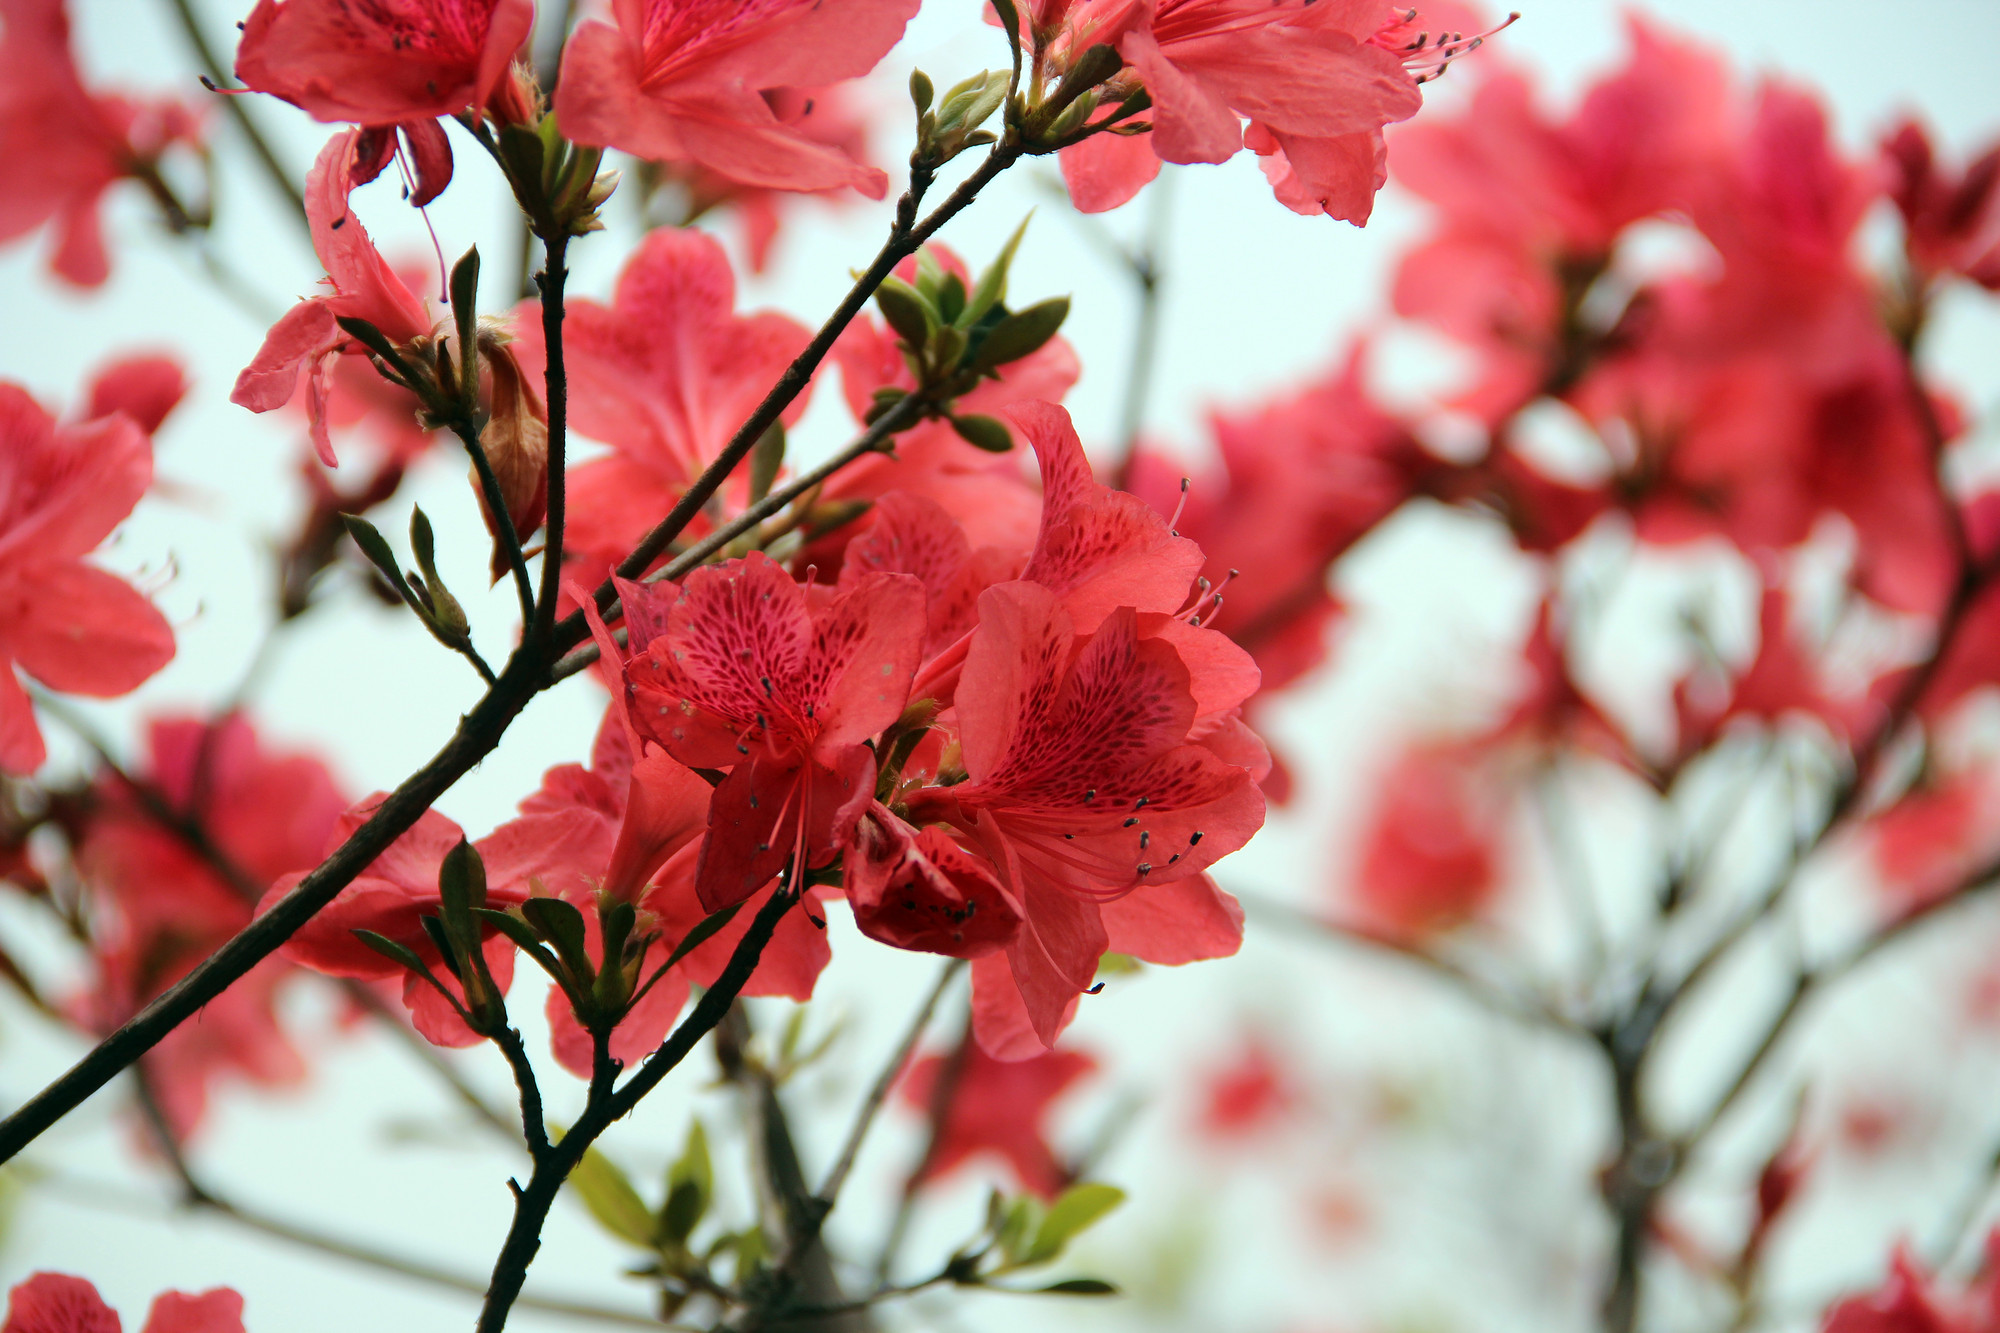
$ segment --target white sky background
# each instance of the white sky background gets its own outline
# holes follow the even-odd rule
[[[1074,1030],[1110,1066],[1063,1125],[1077,1146],[1128,1093],[1155,1107],[1103,1168],[1136,1198],[1081,1255],[1079,1267],[1160,1291],[1180,1246],[1208,1236],[1189,1328],[1331,1330],[1369,1327],[1570,1328],[1582,1312],[1599,1236],[1590,1187],[1592,1071],[1557,1048],[1466,1015],[1399,973],[1254,928],[1241,959],[1113,983]],[[45,279],[39,240],[0,255],[0,374],[67,408],[93,365],[131,347],[170,345],[192,365],[196,391],[159,437],[158,474],[173,490],[147,499],[106,558],[119,569],[148,571],[180,635],[180,657],[132,701],[88,710],[121,736],[139,712],[210,705],[233,685],[260,637],[268,594],[266,548],[295,512],[296,423],[252,418],[225,398],[266,328],[213,295],[187,250],[152,229],[137,190],[118,190],[109,212],[113,282],[84,298]],[[481,1277],[506,1226],[508,1158],[463,1124],[423,1071],[379,1035],[329,1040],[303,1095],[222,1094],[195,1157],[228,1194]],[[1162,345],[1147,421],[1156,436],[1193,444],[1209,406],[1245,404],[1311,374],[1383,306],[1392,257],[1423,228],[1421,210],[1391,187],[1367,231],[1285,212],[1247,156],[1175,178]],[[1481,686],[1461,664],[1514,632],[1522,587],[1463,526],[1419,521],[1370,543],[1342,584],[1356,610],[1336,670],[1282,713],[1305,791],[1222,877],[1311,902],[1330,884],[1328,827],[1372,736],[1402,728],[1431,691]],[[44,1266],[89,1274],[136,1327],[154,1291],[231,1284],[247,1294],[251,1333],[425,1330],[470,1322],[468,1300],[318,1258],[197,1217],[129,1216],[41,1193],[23,1202],[0,1248],[0,1284]],[[1844,142],[1858,149],[1904,108],[1920,109],[1955,159],[2000,131],[1990,56],[2000,45],[2000,6],[1989,1],[1767,3],[1681,0],[1672,22],[1727,49],[1739,68],[1774,68],[1823,90]],[[254,710],[266,735],[326,753],[351,793],[392,786],[441,745],[477,681],[406,616],[351,602],[313,615],[284,640]],[[1014,270],[1017,300],[1069,291],[1086,376],[1069,403],[1088,442],[1115,431],[1129,343],[1131,285],[1086,239],[1035,164],[1004,179],[944,236],[975,263],[992,254],[1028,207],[1040,209]],[[1315,1053],[1328,1115],[1320,1131],[1249,1161],[1187,1159],[1171,1093],[1249,1015]],[[809,1163],[823,1163],[935,964],[863,942],[835,916],[835,956],[812,1012],[815,1031],[845,1018],[850,1030],[827,1069],[794,1090]],[[744,307],[777,306],[815,325],[878,244],[888,204],[793,209],[772,275],[746,285]],[[548,764],[582,757],[602,702],[582,680],[531,706],[498,754],[439,803],[476,836],[504,818]],[[281,307],[312,290],[319,268],[225,128],[217,252]],[[72,0],[87,75],[95,85],[200,91],[164,0]],[[377,520],[397,543],[413,499],[437,522],[445,572],[496,659],[512,616],[508,587],[480,597],[483,539],[458,454],[442,450]],[[1005,56],[971,0],[932,0],[882,71],[882,163],[906,152],[901,78],[918,63],[942,86]],[[1621,57],[1618,10],[1594,0],[1525,0],[1526,16],[1503,40],[1562,94]],[[459,176],[431,216],[448,258],[478,242],[496,306],[513,262],[514,225],[492,166],[455,130]],[[90,1104],[36,1149],[39,1164],[164,1202],[163,1178],[132,1155],[115,1096]],[[530,1288],[644,1308],[641,1286],[616,1276],[630,1256],[561,1204]],[[705,1065],[699,1056],[609,1142],[649,1193],[679,1142]],[[992,1299],[918,1328],[1139,1328],[1162,1318],[1144,1302],[1023,1304]],[[881,1124],[832,1234],[869,1250],[883,1223],[882,1193],[917,1149],[910,1120],[893,1113]],[[1945,313],[1936,363],[1981,416],[1991,411],[2000,322],[1970,301]],[[0,1100],[18,1101],[81,1053],[78,1042],[0,1003]],[[1804,1283],[1868,1273],[1907,1199],[1885,1182],[1865,1221],[1826,1231]],[[1300,1193],[1364,1195],[1400,1245],[1339,1252],[1300,1223]],[[628,203],[574,249],[572,293],[603,297],[635,234]],[[357,196],[356,208],[387,253],[429,249],[421,228],[384,183]],[[969,1186],[923,1217],[912,1265],[968,1236],[980,1194]],[[300,177],[328,131],[263,98],[255,109]],[[1384,377],[1404,393],[1435,382],[1449,358],[1407,338],[1389,343]],[[829,450],[847,425],[828,381],[796,447]],[[1346,1150],[1392,1093],[1408,1113],[1361,1158]],[[469,1074],[509,1102],[498,1058],[468,1056]],[[33,919],[0,902],[0,934],[35,939]],[[1106,224],[1137,235],[1151,206],[1145,196]],[[216,39],[249,4],[204,3]],[[521,1330],[587,1326],[521,1311]],[[516,1008],[534,1035],[540,1008],[524,984]],[[1877,1032],[1869,1058],[1905,1078]],[[728,1119],[727,1100],[705,1095],[711,1129]],[[554,1071],[556,1115],[576,1087]]]

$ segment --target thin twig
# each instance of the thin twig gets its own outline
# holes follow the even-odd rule
[[[903,1038],[878,1076],[858,1111],[842,1151],[817,1192],[817,1200],[828,1212],[834,1207],[845,1180],[852,1168],[870,1128],[921,1038],[945,992],[965,966],[964,959],[951,959],[942,969],[937,980],[914,1016]]]
[[[289,205],[288,214],[303,229],[307,228],[302,190],[293,182],[291,174],[280,161],[249,113],[242,96],[219,93],[225,111],[235,122],[261,165],[268,180],[283,196]],[[220,90],[229,77],[203,32],[189,0],[169,0],[179,20],[180,25],[210,84]]]
[[[279,1218],[217,1195],[203,1184],[203,1197],[186,1205],[243,1228],[328,1257],[476,1297],[484,1294],[485,1282],[397,1252],[379,1249]],[[34,1168],[24,1172],[36,1187],[85,1206],[108,1209],[150,1219],[162,1219],[163,1211],[157,1203],[87,1180]],[[659,1330],[674,1328],[651,1317],[599,1306],[586,1301],[524,1293],[517,1302],[522,1307],[606,1323]],[[178,1212],[166,1212],[165,1217],[180,1216]]]
[[[534,587],[527,569],[522,544],[490,460],[483,447],[480,429],[469,417],[461,417],[448,424],[464,446],[474,466],[488,513],[492,519],[495,536],[512,574],[518,599],[524,638],[535,623],[536,607]],[[483,675],[491,675],[479,662]]]
[[[798,901],[796,893],[781,885],[760,910],[714,984],[705,991],[691,1012],[623,1087],[613,1087],[618,1067],[609,1057],[607,1036],[596,1034],[592,1077],[583,1112],[558,1143],[537,1154],[529,1184],[516,1188],[514,1217],[489,1282],[476,1333],[501,1333],[541,1242],[541,1229],[561,1187],[592,1144],[612,1123],[628,1114],[724,1017],[754,970],[783,914]]]
[[[1497,1016],[1588,1041],[1595,1041],[1589,1032],[1538,998],[1512,992],[1414,944],[1383,933],[1323,918],[1266,896],[1231,886],[1230,891],[1255,916],[1276,917],[1311,929],[1328,939],[1370,949],[1421,968]]]
[[[1712,1131],[1749,1086],[1780,1043],[1809,997],[1846,977],[1884,949],[1897,942],[1934,917],[2000,885],[2000,862],[1995,860],[1963,878],[1956,886],[1898,917],[1839,957],[1797,974],[1792,989],[1760,1041],[1721,1096],[1683,1138],[1689,1149],[1698,1144]]]

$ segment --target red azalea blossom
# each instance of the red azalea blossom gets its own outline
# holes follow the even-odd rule
[[[7,1316],[0,1333],[120,1333],[122,1326],[117,1313],[103,1301],[92,1282],[76,1276],[40,1271],[10,1289]],[[169,1290],[155,1298],[141,1333],[244,1333],[242,1296],[230,1288],[217,1288],[194,1295]]]
[[[93,94],[84,88],[71,55],[64,0],[5,0],[0,5],[0,155],[0,243],[52,222],[58,241],[49,266],[60,277],[79,286],[98,286],[109,276],[109,262],[101,232],[99,206],[104,190],[121,178],[155,170],[159,157],[176,142],[196,143],[199,118],[184,104],[171,100],[137,101],[120,96]]]
[[[900,1087],[903,1103],[926,1113],[933,1111],[933,1099],[943,1094],[949,1098],[934,1146],[922,1165],[919,1180],[935,1180],[987,1152],[1003,1157],[1022,1187],[1047,1199],[1054,1199],[1072,1178],[1046,1143],[1046,1123],[1052,1103],[1073,1084],[1098,1068],[1095,1059],[1075,1050],[1047,1051],[1025,1060],[1005,1061],[992,1058],[973,1042],[954,1054],[928,1056],[913,1064]]]
[[[885,175],[780,119],[768,93],[856,78],[868,73],[898,39],[919,5],[911,0],[613,0],[614,25],[592,20],[577,27],[565,51],[554,107],[565,133],[578,142],[615,147],[655,161],[686,161],[747,186],[815,191],[851,186],[878,200],[888,187]]]
[[[1111,948],[1163,963],[1231,953],[1240,939],[1240,914],[1199,873],[1215,859],[1241,846],[1262,823],[1264,806],[1251,772],[1191,740],[1198,720],[1230,713],[1255,687],[1255,671],[1216,654],[1222,674],[1200,673],[1218,646],[1242,656],[1220,636],[1159,617],[1142,637],[1140,617],[1129,606],[1105,615],[1095,633],[1081,637],[1054,592],[1030,581],[997,585],[983,594],[956,696],[957,730],[969,781],[918,791],[908,803],[912,823],[949,823],[985,855],[1025,921],[1005,957],[1029,1024],[1043,1045],[1052,1045],[1080,993],[1092,986],[1100,957]],[[1013,1046],[990,1020],[981,1037],[995,1050]],[[989,968],[975,968],[975,985],[1006,975]]]
[[[250,922],[259,893],[281,875],[316,863],[345,803],[324,765],[315,757],[269,751],[244,719],[233,717],[213,725],[192,719],[156,719],[148,730],[148,761],[136,772],[178,817],[198,819],[213,844],[245,878],[243,883],[226,880],[117,779],[103,780],[75,857],[84,880],[104,901],[93,930],[101,975],[93,991],[75,1000],[72,1011],[92,1030],[108,1033]],[[199,1125],[212,1083],[229,1074],[276,1086],[299,1080],[305,1062],[278,1024],[274,1004],[288,969],[271,959],[207,1006],[202,1023],[180,1027],[146,1057],[144,1068],[170,1128],[183,1139]]]
[[[1157,173],[1159,162],[1220,163],[1247,146],[1262,156],[1279,201],[1295,211],[1365,223],[1385,176],[1384,125],[1413,116],[1421,104],[1420,77],[1478,42],[1455,35],[1431,43],[1419,16],[1375,0],[1284,0],[1276,4],[1247,4],[1240,0],[1164,0],[1148,5],[1125,0],[1084,0],[1064,13],[1058,60],[1074,61],[1089,45],[1112,44],[1151,99],[1149,151],[1141,140],[1101,133],[1062,153],[1064,173],[1077,207],[1091,213],[1124,203]]]
[[[354,0],[260,0],[243,24],[234,71],[247,88],[279,96],[322,122],[351,122],[364,127],[351,176],[352,185],[371,179],[386,165],[400,130],[416,185],[410,201],[420,208],[436,197],[452,177],[452,149],[437,118],[485,108],[508,75],[511,61],[533,32],[533,0],[390,0],[386,3],[358,3]]]
[[[145,494],[152,477],[151,445],[144,433],[122,414],[61,427],[23,389],[0,382],[0,772],[27,773],[40,766],[47,753],[28,697],[14,674],[15,667],[54,690],[97,697],[125,695],[161,669],[175,653],[173,631],[151,602],[122,579],[84,562]]]
[[[301,300],[272,327],[252,362],[238,375],[230,401],[261,414],[289,404],[303,374],[312,439],[319,459],[329,467],[336,465],[326,422],[332,363],[337,354],[365,352],[335,322],[342,316],[367,320],[398,346],[431,332],[432,319],[423,299],[414,294],[379,254],[365,229],[349,209],[352,163],[361,141],[360,131],[348,131],[331,139],[317,157],[307,179],[306,211],[315,251],[326,269],[329,294]]]
[[[566,304],[564,334],[572,430],[613,446],[611,454],[571,468],[568,485],[569,521],[565,552],[576,562],[576,577],[594,583],[631,550],[718,454],[784,368],[807,344],[811,333],[796,321],[774,312],[735,315],[735,278],[721,245],[698,230],[666,228],[652,231],[622,268],[610,305],[577,298]],[[520,358],[530,380],[538,379],[545,360],[538,306],[528,305],[517,316]],[[801,394],[781,419],[795,424],[809,400]]]
[[[1823,1333],[1993,1333],[2000,1328],[2000,1285],[1989,1275],[1964,1294],[1941,1291],[1935,1278],[1927,1274],[1906,1248],[1899,1246],[1892,1257],[1890,1275],[1882,1287],[1873,1293],[1844,1299],[1829,1310],[1821,1327]],[[1995,1248],[1995,1239],[1988,1237],[1989,1257]]]
[[[1377,782],[1375,802],[1362,836],[1352,892],[1368,923],[1400,937],[1415,937],[1451,928],[1477,916],[1498,890],[1501,870],[1501,823],[1488,780],[1482,776],[1480,746],[1416,746],[1404,752]]]
[[[1252,1138],[1279,1122],[1299,1104],[1299,1094],[1272,1044],[1259,1033],[1249,1033],[1227,1064],[1208,1072],[1202,1091],[1197,1123],[1204,1135],[1220,1141],[1239,1141]]]
[[[1634,16],[1627,20],[1631,54],[1625,66],[1590,87],[1569,117],[1556,120],[1535,105],[1533,86],[1523,74],[1491,70],[1456,117],[1428,116],[1397,132],[1395,175],[1441,212],[1438,235],[1402,258],[1394,290],[1395,309],[1406,317],[1425,319],[1478,351],[1483,363],[1480,383],[1457,403],[1490,420],[1517,409],[1551,376],[1562,357],[1564,303],[1580,295],[1566,287],[1603,269],[1627,225],[1671,209],[1687,209],[1729,147],[1734,90],[1722,58]]]
[[[2000,147],[1990,148],[1967,166],[1955,180],[1937,162],[1928,136],[1919,122],[1905,121],[1885,140],[1882,151],[1892,173],[1890,194],[1905,222],[1905,249],[1917,274],[1925,279],[1956,272],[1991,290],[2000,290]]]
[[[864,742],[895,722],[903,710],[923,636],[923,588],[906,574],[871,574],[827,598],[801,586],[761,552],[695,572],[681,586],[620,584],[634,654],[625,671],[634,728],[689,767],[731,769],[714,796],[696,878],[702,903],[712,911],[747,898],[791,862],[795,875],[830,861],[875,781],[875,757]]]
[[[243,24],[234,71],[247,87],[291,101],[319,121],[386,127],[484,108],[530,33],[534,17],[533,0],[259,0]]]

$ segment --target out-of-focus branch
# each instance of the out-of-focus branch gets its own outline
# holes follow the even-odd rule
[[[1258,893],[1231,886],[1229,891],[1240,900],[1252,916],[1278,920],[1310,930],[1324,939],[1373,951],[1407,963],[1427,973],[1495,1015],[1585,1041],[1595,1041],[1591,1033],[1538,997],[1516,993],[1416,945],[1382,932],[1317,916]]]
[[[279,191],[289,206],[286,212],[308,237],[302,192],[251,116],[241,96],[222,94],[221,100],[226,112],[236,124],[273,187]],[[230,77],[203,32],[190,0],[169,0],[181,27],[201,66],[208,84],[220,90]]]

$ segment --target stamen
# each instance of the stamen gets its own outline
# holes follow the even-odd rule
[[[1180,494],[1174,511],[1169,520],[1169,528],[1175,530],[1174,535],[1178,535],[1177,528],[1188,499],[1190,487],[1190,478],[1183,476],[1180,483]]]

